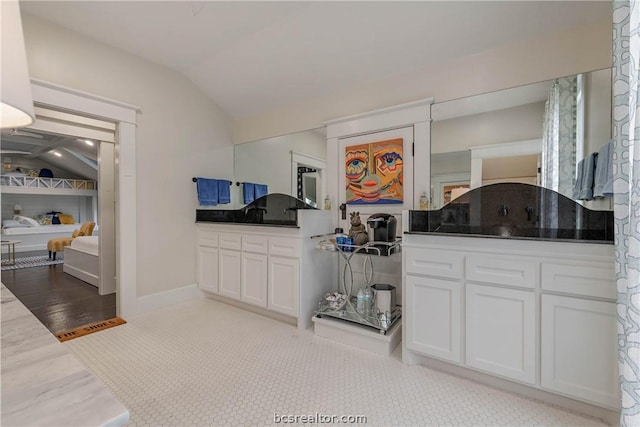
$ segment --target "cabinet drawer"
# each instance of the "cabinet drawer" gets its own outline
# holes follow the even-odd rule
[[[463,277],[463,256],[459,253],[451,251],[422,248],[410,248],[405,251],[406,257],[406,272],[434,276],[457,279]]]
[[[299,239],[283,238],[269,238],[269,254],[274,255],[299,258],[300,256],[300,247],[301,245]]]
[[[242,235],[242,250],[246,252],[250,252],[263,254],[267,254],[268,244],[268,240],[266,237],[262,236]]]
[[[218,239],[219,247],[226,249],[241,250],[241,236],[237,234],[227,233],[219,233]]]
[[[579,295],[612,299],[616,299],[616,291],[615,272],[613,263],[594,263],[577,265],[573,265],[549,263],[543,263],[541,276],[542,280],[542,289],[553,291],[564,292]]]
[[[214,231],[206,230],[198,230],[198,245],[201,246],[214,247],[218,247],[218,233]]]
[[[501,255],[474,255],[467,256],[466,261],[466,276],[467,280],[518,287],[530,288],[534,288],[536,283],[536,263],[531,261],[527,261],[521,258],[509,257]]]

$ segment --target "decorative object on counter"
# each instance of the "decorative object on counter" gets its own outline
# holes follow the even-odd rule
[[[365,225],[361,221],[360,217],[359,212],[351,212],[350,215],[350,221],[351,225],[348,237],[353,238],[353,245],[357,246],[361,246],[368,242],[368,237]]]
[[[390,246],[387,243],[396,241],[396,232],[397,222],[396,218],[392,215],[384,213],[377,213],[372,215],[367,219],[367,223],[370,229],[370,231],[373,230],[373,239],[369,236],[370,241],[374,242],[374,247],[381,251],[381,255],[389,255]]]
[[[428,210],[429,208],[429,200],[426,194],[426,192],[423,192],[419,200],[419,209],[422,210]]]
[[[535,185],[519,183],[499,183],[476,188],[459,197],[455,203],[449,203],[439,210],[429,211],[409,211],[409,233],[439,233],[547,240],[561,240],[613,242],[613,212],[590,210],[561,194],[555,191]]]
[[[198,199],[201,206],[215,206],[219,204],[228,204],[231,202],[230,195],[230,189],[231,181],[227,180],[207,178],[197,177],[199,178],[192,178],[192,182],[196,182]]]
[[[372,310],[374,295],[372,290],[368,284],[363,284],[359,289],[356,296],[356,300],[357,302],[356,306],[356,310],[361,314],[365,316],[369,316],[376,313]]]
[[[334,292],[332,293],[328,293],[323,297],[329,307],[333,309],[340,309],[344,306],[347,301],[347,296],[338,292]]]
[[[396,307],[396,289],[393,285],[387,284],[375,284],[370,287],[373,291],[373,298],[375,309],[378,314],[382,314],[389,318]]]

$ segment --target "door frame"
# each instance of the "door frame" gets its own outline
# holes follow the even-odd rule
[[[136,160],[135,145],[136,115],[142,111],[139,107],[36,79],[31,78],[31,86],[34,103],[62,110],[75,112],[116,123],[115,159],[116,167],[115,177],[116,253],[116,311],[118,316],[125,317],[136,313],[136,277],[137,273],[136,254]]]
[[[406,195],[406,205],[410,210],[418,206],[421,194],[425,193],[430,197],[430,128],[431,114],[430,107],[435,99],[429,98],[332,120],[323,123],[327,126],[327,187],[330,198],[336,201],[340,199],[342,176],[340,176],[340,140],[346,138],[406,127],[413,127],[413,151],[411,159],[413,163],[413,176],[405,176],[405,180],[413,179],[413,195]],[[332,207],[337,225],[340,221],[340,212],[336,202]]]

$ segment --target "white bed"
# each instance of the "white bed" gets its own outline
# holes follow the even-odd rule
[[[63,271],[88,283],[99,288],[99,257],[98,236],[81,236],[75,238],[72,242],[70,246],[65,247],[64,252],[64,258]]]
[[[79,228],[81,224],[57,224],[55,225],[41,225],[33,227],[15,228],[2,228],[1,232],[3,240],[18,240],[22,242],[16,246],[16,251],[19,252],[39,250],[47,250],[47,243],[50,239],[62,237],[70,237],[75,229]]]

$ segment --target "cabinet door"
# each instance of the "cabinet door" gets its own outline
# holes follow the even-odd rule
[[[551,295],[542,295],[541,350],[541,385],[546,388],[572,396],[619,409],[616,315],[616,307],[614,302],[606,302]]]
[[[219,256],[218,249],[206,246],[198,246],[198,253],[197,263],[198,267],[198,286],[202,289],[214,293],[219,293],[218,284],[218,268]]]
[[[455,362],[461,362],[461,285],[460,281],[454,281],[407,275],[406,280],[406,306],[403,314],[406,318],[406,336],[408,348],[425,355],[432,356]]]
[[[226,249],[219,249],[219,293],[224,296],[236,299],[240,299],[240,274],[241,254],[240,252]]]
[[[241,284],[241,301],[262,307],[267,307],[267,255],[249,253],[242,253]]]
[[[274,311],[297,318],[298,314],[299,284],[300,286],[299,269],[299,259],[269,256],[268,302],[268,308]]]
[[[535,334],[535,292],[472,284],[467,284],[466,293],[466,365],[523,382],[535,384],[536,376],[535,363],[536,357]]]

